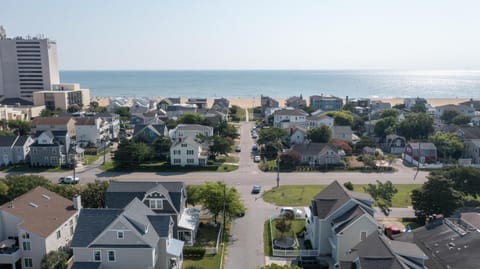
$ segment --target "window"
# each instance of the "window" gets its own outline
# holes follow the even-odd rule
[[[109,250],[108,253],[108,261],[111,262],[115,262],[116,258],[115,255],[115,251],[113,250]]]
[[[174,164],[180,164],[181,163],[181,159],[174,159]]]
[[[187,155],[193,155],[194,154],[194,150],[187,150]]]
[[[23,239],[30,239],[30,237],[29,233],[24,233],[22,236]]]
[[[122,231],[117,231],[117,239],[123,239],[124,237],[124,232]]]
[[[26,251],[30,251],[31,249],[30,241],[25,241],[21,244],[23,245],[23,250]]]
[[[150,200],[149,204],[151,209],[163,209],[163,200],[161,199],[150,199],[149,202]]]
[[[33,267],[33,262],[31,258],[24,258],[24,265],[26,268],[30,268]]]
[[[58,240],[59,239],[61,238],[61,232],[59,229],[56,234]]]
[[[181,144],[181,147],[187,147],[187,144]]]
[[[70,227],[70,235],[73,235],[74,233],[74,228],[72,224]]]
[[[187,159],[187,163],[189,164],[193,164],[194,163],[194,159]]]
[[[362,241],[366,239],[367,235],[367,232],[363,231],[361,233],[361,239]]]
[[[99,250],[95,250],[93,251],[94,261],[101,261],[101,251]]]

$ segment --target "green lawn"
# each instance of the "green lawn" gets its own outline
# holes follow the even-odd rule
[[[150,163],[142,164],[138,167],[133,169],[125,170],[117,169],[110,160],[105,163],[107,164],[102,164],[99,168],[105,171],[117,171],[140,172],[204,172],[202,171],[211,172],[230,172],[238,169],[238,165],[225,164],[213,165],[208,165],[204,167],[190,166],[181,167],[179,166],[170,166],[169,163],[163,161],[161,162],[154,162]]]
[[[264,243],[264,255],[267,256],[272,256],[272,248],[271,244],[272,240],[270,232],[270,220],[267,219],[264,223],[263,241]]]
[[[211,225],[205,224],[203,224],[199,229],[196,238],[195,246],[215,247],[217,238],[218,236],[220,226],[219,225],[215,227]]]
[[[27,164],[18,164],[20,165],[15,165],[4,167],[0,170],[6,173],[13,172],[29,172],[33,173],[36,172],[59,172],[74,171],[71,169],[59,167],[31,167]]]
[[[185,257],[182,265],[182,269],[200,269],[198,268],[207,269],[223,269],[220,266],[222,257],[222,253],[226,253],[227,249],[225,249],[221,244],[219,247],[219,252],[215,255],[211,256],[207,255],[201,258],[191,258]],[[229,227],[227,224],[226,234],[224,237],[223,245],[227,245],[229,236]],[[197,236],[197,240],[198,242],[198,238]],[[200,229],[199,232],[200,234]]]
[[[216,158],[216,162],[227,163],[237,163],[239,162],[239,158],[238,157],[230,156],[219,156],[217,157]]]
[[[302,230],[305,226],[305,221],[304,219],[300,219],[298,220],[294,220],[288,221],[286,222],[291,222],[291,230],[283,234],[283,236],[296,237],[296,233],[298,233],[302,231]],[[272,230],[273,234],[273,238],[275,238],[276,239],[281,237],[281,233],[275,228],[275,224],[281,220],[279,219],[277,219],[272,221],[273,226],[274,226]]]
[[[103,158],[103,150],[102,152],[96,155],[84,155],[84,164],[86,165],[90,164],[94,162],[100,158]],[[108,148],[105,153],[106,154],[108,155],[111,151],[111,148]]]
[[[262,197],[267,202],[280,206],[307,206],[313,197],[315,195],[326,187],[326,185],[285,185],[278,188],[274,188],[271,190],[264,192]],[[394,196],[392,200],[392,207],[406,207],[411,205],[410,194],[412,190],[421,187],[421,184],[400,184],[394,186],[399,190]],[[354,185],[354,191],[364,192],[363,187],[367,185]]]

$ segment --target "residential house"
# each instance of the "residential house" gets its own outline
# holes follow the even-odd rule
[[[106,142],[110,140],[110,127],[109,123],[101,118],[97,117],[83,117],[75,119],[76,136],[76,140],[82,147],[86,147],[90,143],[99,148],[103,147]]]
[[[343,107],[343,102],[342,98],[337,97],[330,95],[325,95],[321,94],[323,95],[316,95],[310,96],[310,101],[309,103],[311,108],[318,109],[320,109],[324,111],[338,111],[342,109]]]
[[[289,139],[291,144],[302,144],[305,142],[307,130],[305,128],[299,127],[295,127],[290,129]]]
[[[332,138],[335,139],[339,139],[351,142],[354,140],[353,137],[353,132],[350,126],[333,126],[332,131]]]
[[[208,158],[208,146],[205,146],[201,143],[194,137],[190,136],[181,136],[174,140],[173,144],[170,148],[170,161],[171,165],[190,166],[206,166]]]
[[[480,257],[478,253],[480,249],[480,224],[480,214],[475,211],[463,212],[465,213],[455,214],[447,219],[440,215],[429,217],[425,226],[412,230],[411,232],[394,235],[394,242],[408,242],[417,244],[429,258],[425,263],[426,268],[477,268],[480,263]]]
[[[163,99],[157,103],[157,110],[163,109],[162,110],[166,111],[168,106],[171,105],[176,104],[180,104],[181,102],[180,98],[165,98]]]
[[[132,182],[124,181],[114,181],[110,183],[106,193],[105,202],[107,208],[125,208],[133,199],[137,198],[154,212],[158,215],[170,216],[174,220],[173,237],[178,239],[184,241],[186,245],[192,245],[195,241],[199,223],[199,210],[195,208],[190,208],[186,207],[187,194],[184,182],[154,182],[136,181]]]
[[[286,107],[290,107],[298,109],[305,109],[307,106],[305,98],[304,100],[301,94],[300,96],[294,96],[290,97],[285,101],[285,105]]]
[[[480,116],[474,116],[476,117],[472,117],[471,120],[471,124],[472,126],[476,126],[476,127],[480,126]]]
[[[213,110],[218,111],[224,114],[228,114],[229,110],[230,102],[228,99],[224,98],[215,98],[213,103],[212,108]]]
[[[370,103],[370,111],[381,111],[392,108],[391,107],[391,104],[387,102],[384,102],[380,100],[372,100]]]
[[[404,159],[408,162],[412,162],[412,160],[422,163],[435,163],[437,160],[437,148],[433,143],[429,142],[417,142],[415,143],[411,142],[406,144],[404,152]]]
[[[195,138],[199,135],[203,135],[208,137],[213,136],[213,127],[203,125],[195,124],[179,124],[173,129],[169,131],[169,135],[171,139],[175,141],[181,138],[188,137]]]
[[[99,112],[101,113],[96,113],[95,116],[96,118],[100,118],[109,124],[109,137],[112,139],[116,139],[119,137],[120,127],[120,116],[117,114],[109,112]]]
[[[10,268],[30,268],[41,269],[40,263],[42,259],[47,253],[68,247],[70,243],[76,227],[77,223],[78,212],[81,207],[80,196],[75,196],[73,202],[61,196],[42,187],[36,187],[36,188],[0,206],[0,245],[8,246],[0,249],[0,267],[3,265],[10,265]]]
[[[183,114],[188,113],[197,113],[197,106],[194,104],[171,104],[173,105],[169,105],[166,110],[167,116],[170,119],[174,118],[178,118],[182,116]]]
[[[268,96],[265,96],[261,95],[261,105],[262,113],[266,113],[264,112],[269,108],[278,108],[279,106],[279,102],[276,100]]]
[[[132,104],[130,107],[130,113],[135,114],[139,114],[146,113],[156,108],[156,105],[154,101],[146,98],[136,98],[132,100]]]
[[[65,145],[60,142],[54,135],[51,131],[43,131],[37,137],[35,142],[30,145],[30,166],[38,166],[57,167],[70,162],[67,157],[68,150],[66,150]]]
[[[459,105],[447,104],[448,105],[439,106],[435,107],[435,117],[437,118],[441,118],[441,117],[445,111],[456,111],[460,113],[461,115],[469,117],[474,117],[475,115],[475,108],[468,106]]]
[[[207,104],[207,98],[188,98],[187,103],[187,104],[192,105],[196,105],[198,109],[206,109],[208,107]]]
[[[306,119],[306,128],[310,128],[319,127],[324,125],[327,126],[332,129],[334,125],[334,120],[332,117],[326,116],[317,115],[313,115],[311,116],[307,116]]]
[[[404,151],[406,143],[406,141],[405,137],[396,135],[397,134],[391,134],[386,136],[386,142],[384,145],[384,151],[389,153],[392,154],[402,154]]]
[[[181,268],[183,258],[182,254],[184,242],[173,238],[173,230],[174,222],[170,216],[156,214],[138,199],[134,198],[125,208],[111,209],[82,209],[78,219],[78,224],[71,245],[74,257],[73,269],[88,268],[115,269],[145,268],[174,269]]]
[[[311,202],[309,207],[311,214],[307,214],[305,239],[311,241],[313,249],[319,250],[320,256],[324,255],[332,257],[335,264],[343,259],[348,255],[350,250],[370,235],[378,232],[379,226],[373,217],[374,213],[373,205],[374,201],[370,195],[362,193],[353,192],[348,190],[337,181],[334,181],[314,197]]]
[[[467,140],[476,139],[480,139],[480,128],[478,127],[464,126],[451,125],[447,125],[440,129],[440,131],[451,133],[454,133],[460,140],[465,142]]]
[[[480,139],[472,139],[464,141],[463,158],[470,159],[472,164],[480,165]]]
[[[391,240],[381,232],[370,234],[368,237],[361,241],[355,246],[348,250],[346,255],[342,257],[336,268],[343,269],[361,268],[396,269],[421,269],[425,268],[425,262],[428,258],[422,250],[414,243],[403,242]],[[430,268],[438,268],[436,267],[427,267]]]
[[[295,125],[305,127],[306,118],[309,114],[304,111],[299,109],[280,109],[282,110],[278,110],[273,113],[274,119],[273,123],[275,127],[281,128],[285,129],[293,127]]]
[[[404,98],[404,102],[403,103],[405,107],[405,108],[409,109],[410,108],[416,104],[418,103],[423,104],[424,104],[426,107],[428,103],[426,99],[424,98],[417,97],[415,98]]]
[[[151,111],[149,112],[132,114],[130,120],[130,124],[132,124],[134,126],[138,124],[143,125],[151,124],[155,124],[159,123],[160,119],[159,121],[156,111]]]
[[[307,144],[296,144],[292,145],[290,151],[296,152],[301,156],[300,162],[312,166],[333,165],[337,165],[341,163],[342,158],[337,148],[333,145],[326,143],[309,143]]]
[[[221,122],[222,121],[227,121],[228,119],[228,114],[223,112],[212,109],[198,109],[196,113],[204,117],[207,122],[208,120],[209,125],[214,126]]]
[[[34,140],[29,136],[0,136],[0,155],[1,153],[0,165],[5,166],[12,164],[17,164],[26,162],[28,159],[30,151],[30,145],[34,143]]]
[[[143,141],[147,142],[148,144],[152,144],[156,139],[161,137],[164,136],[168,137],[168,131],[166,126],[164,122],[159,124],[153,124],[143,125],[137,124],[134,129],[133,138],[137,138],[141,136]]]
[[[40,131],[62,131],[67,133],[70,138],[76,138],[75,120],[71,117],[38,117],[33,120],[31,124],[33,132],[37,133]]]
[[[122,97],[117,97],[113,98],[110,98],[109,101],[108,111],[113,111],[118,107],[129,107],[129,102],[128,98]]]
[[[480,100],[469,99],[471,100],[467,101],[466,101],[459,104],[460,105],[473,107],[475,110],[480,111]]]

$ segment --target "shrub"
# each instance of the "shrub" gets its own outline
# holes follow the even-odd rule
[[[346,182],[343,184],[345,188],[351,191],[355,190],[354,189],[354,188],[353,184],[349,181],[347,182]]]
[[[187,257],[202,257],[204,256],[206,251],[204,248],[198,247],[184,247],[183,251],[183,255]]]

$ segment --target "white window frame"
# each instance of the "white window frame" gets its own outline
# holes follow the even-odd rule
[[[56,233],[56,238],[59,239],[61,238],[61,230],[58,230]]]
[[[23,241],[22,243],[22,247],[24,251],[31,251],[31,245],[30,241]]]
[[[95,262],[100,261],[101,263],[102,259],[101,250],[95,249],[93,251],[93,261]],[[99,259],[97,261],[96,256],[97,252],[98,254]]]
[[[108,250],[107,253],[107,261],[110,262],[116,262],[116,251],[114,250]],[[110,259],[110,253],[113,253],[113,260]]]
[[[124,231],[117,231],[117,239],[124,239],[125,237],[124,238],[125,234],[124,236]]]
[[[33,259],[28,257],[25,257],[24,260],[24,264],[25,268],[32,268],[33,266]],[[27,263],[27,259],[30,263],[28,265]]]
[[[149,205],[150,209],[163,209],[163,200],[165,199],[150,199],[149,201]],[[161,207],[157,206],[160,204],[158,204],[160,202]]]

